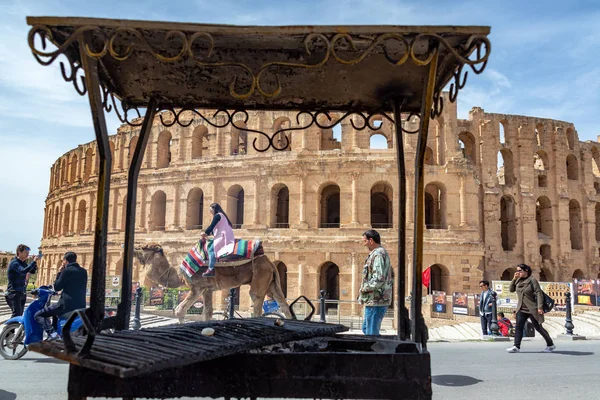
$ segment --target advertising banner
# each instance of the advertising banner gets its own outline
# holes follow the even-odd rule
[[[579,305],[583,305],[594,306],[598,305],[598,285],[596,280],[580,280],[574,279],[575,304]]]
[[[119,298],[120,296],[120,277],[118,276],[107,276],[105,282],[105,298]]]
[[[452,302],[452,310],[453,314],[468,315],[468,294],[463,292],[454,292],[452,297],[453,301]]]
[[[159,305],[163,305],[164,291],[162,287],[152,287],[150,293],[150,305],[153,306]]]
[[[432,292],[433,296],[433,312],[440,313],[446,313],[446,292],[442,291],[434,291]]]

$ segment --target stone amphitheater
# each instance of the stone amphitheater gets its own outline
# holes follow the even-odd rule
[[[315,299],[322,288],[330,300],[348,301],[348,311],[357,315],[361,308],[354,304],[366,251],[359,241],[364,230],[373,227],[381,232],[384,246],[396,257],[398,195],[393,128],[385,118],[375,123],[378,129],[358,131],[344,118],[340,130],[314,127],[280,135],[279,140],[291,142],[288,151],[257,152],[254,147],[255,133],[230,127],[217,128],[198,116],[189,116],[190,125],[165,127],[158,116],[154,123],[140,174],[137,199],[136,242],[141,243],[160,242],[172,264],[177,264],[199,237],[202,227],[209,224],[209,203],[221,203],[233,222],[237,238],[263,238],[268,256],[277,264],[288,299],[302,294]],[[424,257],[425,266],[432,266],[432,290],[477,292],[479,279],[497,280],[512,277],[516,263],[531,264],[537,277],[547,282],[599,277],[600,255],[600,143],[579,141],[574,124],[550,119],[490,113],[474,106],[467,120],[458,119],[456,106],[447,100],[444,112],[430,127],[426,157],[426,223]],[[44,253],[38,283],[52,282],[65,250],[78,252],[82,266],[91,269],[98,166],[95,141],[68,151],[52,165],[41,247]],[[140,129],[124,124],[109,138],[113,158],[108,231],[107,275],[121,274],[127,173]],[[250,113],[245,128],[269,132],[296,125],[296,113],[259,111]],[[407,236],[412,237],[413,162],[417,135],[406,134],[405,149],[408,169]],[[133,279],[147,285],[144,268],[136,264]],[[238,302],[241,309],[250,307],[247,288],[242,288]],[[219,115],[206,119],[216,125],[222,122]],[[216,303],[223,299],[223,293],[217,293]]]

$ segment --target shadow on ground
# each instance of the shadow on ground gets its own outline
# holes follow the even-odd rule
[[[435,376],[432,376],[432,383],[442,386],[458,387],[475,385],[476,384],[484,381],[469,376],[459,375],[439,375]]]
[[[0,390],[0,400],[13,400],[17,398],[17,396],[15,393],[6,391],[1,389]]]
[[[32,361],[36,363],[43,363],[62,364],[69,364],[67,363],[69,362],[58,359],[50,357],[46,357],[48,358],[38,358],[40,359],[34,358],[23,358],[23,360],[27,360]]]

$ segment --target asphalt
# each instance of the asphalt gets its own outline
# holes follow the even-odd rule
[[[509,354],[504,350],[511,344],[504,342],[429,343],[432,363],[433,400],[506,398],[515,399],[537,398],[554,399],[594,399],[600,391],[600,382],[597,378],[600,348],[600,341],[556,341],[557,350],[550,354],[540,353],[545,346],[542,340],[532,339],[523,342],[521,354]],[[28,353],[23,359],[16,361],[0,360],[0,400],[55,400],[67,398],[68,363],[33,353]]]

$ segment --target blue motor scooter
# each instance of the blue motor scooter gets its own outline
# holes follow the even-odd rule
[[[0,336],[0,355],[7,360],[17,360],[24,356],[28,350],[27,346],[31,343],[42,341],[44,334],[43,327],[38,324],[34,318],[36,312],[44,308],[56,293],[51,286],[41,286],[29,292],[37,297],[26,309],[23,316],[18,316],[7,320],[4,324],[5,326]],[[68,319],[68,314],[58,317],[57,333],[62,336],[62,330]],[[73,332],[80,328],[83,324],[80,318],[76,317],[69,331]]]

